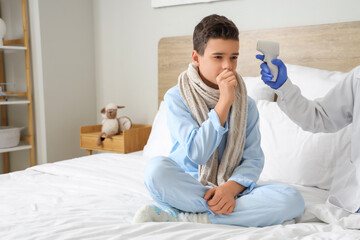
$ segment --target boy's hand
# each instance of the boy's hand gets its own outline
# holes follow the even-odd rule
[[[234,90],[237,85],[237,81],[236,77],[232,71],[226,69],[218,75],[216,79],[220,92],[219,102],[222,101],[222,102],[230,107],[233,103],[235,100],[235,90]]]
[[[235,100],[235,88],[237,85],[237,81],[236,77],[232,71],[228,70],[225,70],[219,74],[216,79],[219,89],[220,93],[219,100],[214,109],[218,115],[221,125],[224,126],[231,106]]]
[[[273,77],[269,68],[265,62],[260,65],[262,78],[261,78],[264,82],[266,84],[271,87],[271,88],[276,89],[280,88],[285,82],[288,79],[287,74],[287,70],[285,64],[279,59],[273,59],[271,62],[278,67],[278,75],[276,81],[270,81],[274,78]],[[258,54],[257,56],[256,54],[256,58],[263,61],[264,57],[264,55],[262,55]]]
[[[241,185],[233,181],[229,181],[217,187],[215,187],[209,190],[205,193],[204,199],[207,200],[210,210],[214,212],[216,214],[228,214],[232,213],[235,207],[235,199],[236,195],[243,191],[246,188]]]

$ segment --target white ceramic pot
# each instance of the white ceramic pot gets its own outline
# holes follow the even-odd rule
[[[20,141],[20,131],[24,128],[22,127],[18,127],[4,126],[0,126],[0,148],[7,148],[14,147],[18,145]]]

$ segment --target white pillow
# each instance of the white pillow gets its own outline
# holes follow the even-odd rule
[[[168,156],[173,145],[168,128],[167,124],[166,111],[166,103],[162,101],[160,105],[159,109],[154,119],[151,132],[147,143],[144,147],[143,152],[143,156],[147,158],[151,158],[157,156]]]
[[[335,71],[330,71],[307,67],[296,65],[286,64],[288,76],[291,81],[301,89],[302,95],[311,100],[318,98],[323,96],[340,81],[343,80],[348,73],[339,72]],[[261,76],[256,77],[242,77],[247,87],[248,95],[255,100],[264,100],[273,101],[274,97],[274,91],[261,80]]]
[[[256,77],[243,77],[247,90],[247,92],[248,96],[249,96],[256,101],[259,100],[264,100],[273,101],[274,99],[274,90],[273,90],[262,81],[260,76]]]
[[[335,133],[318,133],[314,134],[303,130],[289,119],[281,110],[275,102],[262,101],[258,101],[258,108],[260,117],[261,146],[264,152],[265,158],[265,165],[259,180],[266,181],[273,181],[304,185],[309,186],[314,186],[325,189],[329,189],[334,173],[337,164],[350,158],[350,143],[351,125]]]
[[[322,97],[340,81],[344,79],[348,73],[338,72],[334,71],[330,71],[312,68],[302,66],[286,64],[288,77],[291,81],[293,83],[299,87],[303,96],[311,100],[317,98]]]

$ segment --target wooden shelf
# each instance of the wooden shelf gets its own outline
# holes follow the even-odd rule
[[[28,49],[24,46],[0,46],[0,49],[9,50],[25,50]]]
[[[31,101],[25,100],[10,100],[6,101],[4,100],[0,100],[0,105],[9,105],[24,104],[29,104],[30,102]]]
[[[24,150],[29,149],[33,148],[32,147],[29,143],[25,141],[21,141],[18,146],[17,146],[10,148],[0,148],[0,153],[10,152]]]
[[[93,150],[114,152],[121,153],[128,153],[136,151],[142,150],[146,144],[151,131],[151,125],[137,124],[133,124],[129,130],[126,130],[120,134],[116,135],[111,138],[107,138],[103,141],[101,146],[97,146],[97,140],[99,135],[101,131],[102,125],[85,126],[80,128],[80,148],[88,150],[89,154],[91,154]]]

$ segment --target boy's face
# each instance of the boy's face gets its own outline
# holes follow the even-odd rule
[[[239,41],[234,40],[214,39],[209,39],[203,54],[202,56],[195,50],[193,51],[192,56],[193,63],[199,68],[199,73],[203,81],[209,86],[214,88],[218,88],[217,85],[216,78],[219,74],[225,70],[231,71],[236,75],[236,70],[238,57],[239,53]]]

